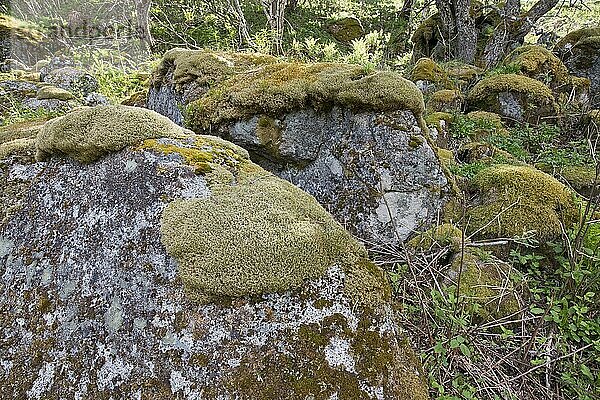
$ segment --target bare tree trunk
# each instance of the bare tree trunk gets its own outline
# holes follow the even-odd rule
[[[459,60],[466,63],[473,64],[475,60],[477,47],[478,33],[475,26],[475,22],[470,13],[471,7],[471,0],[455,0],[456,16],[456,29],[458,36],[457,35],[455,56]]]
[[[250,36],[246,20],[241,7],[239,0],[229,0],[229,5],[238,22],[238,33],[240,45],[244,43],[254,49],[257,47]]]
[[[261,3],[271,29],[274,32],[275,36],[274,50],[276,54],[283,54],[283,36],[285,24],[285,11],[288,0],[261,0]]]
[[[441,30],[441,35],[444,40],[446,58],[455,59],[468,63],[473,63],[475,59],[477,44],[478,34],[473,17],[470,14],[471,4],[471,0],[436,0],[436,5],[440,15],[440,19],[442,23]]]
[[[139,37],[149,50],[153,50],[154,42],[150,31],[149,16],[151,4],[151,0],[135,0],[137,23],[137,28]]]
[[[519,45],[523,43],[525,37],[531,30],[537,21],[551,10],[558,4],[560,0],[539,0],[532,6],[528,12],[521,16],[521,5],[520,0],[507,0],[503,14],[503,22],[496,30],[494,34],[486,46],[483,57],[486,67],[490,68],[494,67],[500,63],[506,54],[511,45]]]
[[[505,55],[513,34],[511,30],[520,13],[521,7],[520,0],[507,0],[506,4],[502,12],[502,21],[501,25],[497,26],[492,37],[491,37],[486,45],[483,55],[483,60],[487,68],[491,68],[498,64]]]

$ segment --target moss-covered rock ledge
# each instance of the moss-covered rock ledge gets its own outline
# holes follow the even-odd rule
[[[162,399],[182,398],[263,399],[277,398],[428,399],[419,364],[395,322],[389,302],[389,288],[382,271],[367,258],[366,252],[311,196],[253,164],[245,150],[216,137],[186,134],[181,128],[147,110],[123,107],[81,109],[46,124],[35,140],[44,162],[34,162],[11,155],[1,160],[3,192],[15,183],[25,190],[21,203],[0,223],[0,327],[6,344],[0,380],[3,394],[12,398],[78,397],[107,398],[111,396]]]
[[[256,54],[174,50],[165,54],[161,64],[155,73],[149,96],[149,107],[177,121],[179,117],[171,111],[185,109],[185,125],[197,132],[217,135],[248,150],[252,159],[264,168],[293,183],[312,195],[340,222],[362,239],[398,243],[403,240],[415,229],[433,222],[446,197],[448,183],[434,150],[431,146],[422,116],[424,109],[423,95],[414,84],[395,73],[382,71],[369,73],[359,65],[326,63],[310,64],[279,62],[272,57]]]

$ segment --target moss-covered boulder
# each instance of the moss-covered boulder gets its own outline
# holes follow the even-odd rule
[[[327,31],[337,40],[343,43],[349,44],[352,41],[361,37],[365,34],[365,31],[362,24],[358,18],[354,17],[347,17],[334,20],[329,22],[326,26]]]
[[[492,111],[510,120],[525,121],[536,123],[543,117],[557,114],[557,108],[552,91],[547,85],[535,79],[516,74],[501,74],[486,78],[477,83],[469,93],[467,99],[468,107],[473,110]]]
[[[63,101],[74,99],[75,97],[73,94],[66,90],[52,86],[43,86],[37,93],[36,97],[42,100],[46,99],[50,99],[65,100]]]
[[[438,64],[430,58],[420,58],[415,64],[411,70],[408,78],[415,83],[423,93],[428,93],[445,89],[450,90],[454,89],[454,85],[450,79],[446,71]]]
[[[560,56],[570,73],[579,77],[586,78],[591,81],[590,90],[592,105],[600,104],[600,27],[595,28],[586,28],[572,32],[567,35],[556,45],[555,50]]]
[[[471,248],[462,253],[454,254],[448,280],[454,289],[458,291],[459,296],[463,296],[467,311],[471,313],[476,320],[483,321],[492,321],[504,318],[510,318],[517,319],[523,303],[521,292],[525,289],[518,283],[522,280],[519,272],[509,264],[497,258],[488,252]]]
[[[437,250],[448,246],[452,252],[458,252],[461,250],[463,241],[463,232],[455,226],[449,223],[443,223],[416,235],[406,243],[406,246],[411,249],[419,251],[426,251]]]
[[[429,112],[460,112],[462,108],[464,100],[462,93],[458,90],[440,90],[431,94],[428,99],[426,107]]]
[[[5,60],[11,57],[15,53],[20,56],[26,54],[27,50],[34,50],[44,36],[41,31],[31,24],[16,18],[12,16],[0,13],[0,65]],[[8,72],[5,70],[0,68],[0,72]]]
[[[357,65],[326,63],[308,64],[284,62],[280,63],[268,56],[237,53],[222,53],[177,50],[166,54],[161,65],[154,75],[148,103],[150,107],[177,121],[179,117],[170,111],[182,107],[185,111],[185,125],[196,132],[217,135],[247,149],[254,160],[266,169],[290,181],[317,198],[320,203],[355,234],[369,241],[399,243],[421,224],[428,225],[435,219],[436,211],[445,201],[448,187],[446,178],[429,140],[423,119],[424,103],[422,94],[413,83],[390,71],[369,73]]]
[[[534,232],[534,237],[541,241],[547,241],[560,238],[564,228],[568,228],[578,220],[578,209],[572,192],[550,175],[528,166],[494,165],[478,173],[470,182],[470,191],[475,197],[475,204],[469,208],[467,214],[468,232],[480,238],[519,237],[529,232]]]
[[[417,360],[396,324],[383,271],[368,260],[366,251],[310,196],[252,163],[244,149],[212,136],[156,137],[162,132],[181,130],[175,125],[167,126],[142,110],[129,114],[122,108],[106,108],[102,112],[74,111],[75,117],[49,121],[36,141],[46,149],[47,138],[56,139],[46,162],[23,163],[17,158],[0,159],[0,191],[15,202],[0,224],[0,264],[3,278],[0,282],[0,328],[11,350],[3,353],[6,368],[0,379],[3,395],[12,398],[78,397],[100,398],[114,396],[162,399],[182,398],[261,399],[277,398],[428,399],[427,389]],[[100,157],[89,157],[91,148],[100,149]],[[85,147],[72,145],[85,139]]]
[[[144,139],[160,137],[175,137],[180,136],[184,133],[183,129],[173,123],[167,118],[150,110],[125,106],[101,106],[97,107],[81,107],[66,115],[52,120],[45,124],[36,139],[37,159],[43,161],[53,155],[65,155],[73,158],[82,163],[93,162],[107,153],[120,150]]]

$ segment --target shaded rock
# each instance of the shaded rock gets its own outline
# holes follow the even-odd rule
[[[107,97],[97,92],[93,92],[88,94],[87,94],[83,100],[83,104],[86,106],[92,106],[107,105],[111,104]]]
[[[52,71],[61,69],[67,67],[75,68],[76,64],[74,60],[70,58],[63,56],[55,56],[48,60],[44,60],[37,64],[36,65],[36,71],[40,73],[42,80]]]
[[[570,73],[577,76],[589,79],[591,83],[590,88],[591,101],[593,106],[600,104],[600,28],[586,28],[571,33],[567,35],[556,45],[555,50],[561,57]]]
[[[416,63],[409,75],[409,79],[414,82],[423,93],[429,93],[445,89],[454,89],[454,85],[450,80],[446,71],[435,62],[428,58],[421,58]]]
[[[16,18],[12,16],[0,13],[0,64],[14,55],[24,56],[28,55],[28,50],[35,50],[35,48],[43,38],[43,33],[31,24]],[[0,66],[0,72],[7,72],[10,65]]]
[[[540,118],[545,116],[556,115],[557,109],[551,89],[540,81],[522,75],[512,74],[497,75],[486,78],[477,83],[469,93],[467,99],[468,107],[473,110],[482,110],[496,113],[509,120],[533,122],[537,123]]]
[[[327,254],[331,236],[320,236],[319,227],[284,207],[261,223],[276,228],[277,218],[298,218],[294,232],[285,233],[323,241],[326,246],[288,268],[289,273],[315,267],[306,280],[284,283],[275,292],[251,291],[252,295],[231,296],[213,290],[210,304],[192,301],[199,288],[189,276],[210,280],[243,270],[262,278],[261,257],[276,257],[278,263],[285,263],[288,248],[296,244],[281,238],[282,249],[261,247],[241,265],[215,263],[214,255],[224,255],[225,243],[251,235],[268,237],[271,233],[252,229],[243,224],[216,227],[205,213],[173,215],[174,208],[203,205],[225,216],[236,209],[238,188],[256,188],[259,201],[278,200],[276,192],[262,190],[261,183],[270,183],[286,190],[324,218],[326,214],[307,194],[253,165],[244,150],[214,137],[194,136],[152,139],[84,165],[66,158],[53,157],[46,163],[30,163],[9,159],[0,161],[1,191],[13,191],[15,206],[0,226],[0,317],[2,341],[10,346],[2,354],[0,381],[4,394],[14,398],[42,398],[53,395],[63,398],[116,396],[161,399],[203,397],[229,399],[286,398],[421,399],[429,398],[415,358],[395,323],[389,301],[389,289],[382,272],[366,258],[366,251],[330,219],[321,221],[343,236],[349,252]],[[190,229],[200,226],[216,240],[206,249],[194,241],[203,239],[170,231],[170,225]],[[205,256],[213,257],[215,269],[204,269]],[[311,264],[317,255],[325,256],[323,265]],[[86,135],[78,127],[69,136]]]
[[[82,71],[71,67],[65,67],[63,68],[54,70],[43,76],[43,81],[60,88],[64,89],[81,97],[83,97],[92,92],[96,91],[98,88],[98,82],[93,76]]]
[[[157,110],[172,118],[171,110],[186,109],[186,125],[195,131],[216,134],[249,150],[254,160],[267,169],[297,185],[317,198],[320,203],[355,234],[370,241],[397,243],[422,224],[426,225],[435,219],[436,211],[444,203],[448,186],[441,166],[422,129],[423,98],[414,85],[394,73],[384,72],[368,75],[359,66],[340,64],[303,64],[287,63],[273,64],[270,58],[264,65],[237,66],[234,55],[229,55],[230,66],[218,64],[215,71],[206,62],[207,58],[214,60],[220,53],[191,52],[187,51],[174,58],[171,52],[155,76],[149,95],[149,107],[159,103]],[[226,68],[253,68],[252,73],[235,75]],[[188,106],[181,106],[177,97],[168,93],[186,93]],[[184,117],[178,114],[173,120],[179,121]]]
[[[355,17],[345,17],[328,23],[326,27],[327,31],[333,35],[335,39],[341,42],[345,43],[349,43],[356,39],[362,37],[365,33],[363,26],[359,19]]]
[[[62,113],[66,112],[77,106],[77,103],[70,101],[66,100],[54,99],[48,99],[28,98],[22,101],[22,106],[31,110],[39,110],[41,109],[53,112]]]

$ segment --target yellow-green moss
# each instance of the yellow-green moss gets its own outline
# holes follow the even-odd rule
[[[581,29],[571,32],[566,35],[555,45],[554,49],[558,51],[562,51],[567,50],[568,52],[568,47],[576,45],[581,39],[600,36],[600,27],[593,28],[585,28]]]
[[[471,120],[477,122],[489,123],[498,129],[504,129],[501,116],[495,113],[484,111],[472,111],[467,114],[467,117]]]
[[[19,80],[31,82],[40,82],[41,78],[41,77],[40,73],[21,70],[12,70],[11,72],[14,76],[14,78]]]
[[[574,190],[583,195],[588,196],[598,183],[596,180],[596,168],[593,166],[567,166],[558,170],[558,175],[565,179]]]
[[[34,25],[5,14],[0,14],[0,36],[6,36],[11,35],[19,39],[26,40],[33,43],[39,42],[43,39],[43,35]]]
[[[66,90],[53,86],[44,86],[38,90],[37,95],[37,99],[50,99],[65,100],[63,101],[74,99],[75,97],[73,94]]]
[[[153,78],[154,81],[163,80],[168,69],[174,66],[174,79],[176,84],[182,84],[194,81],[200,84],[211,84],[222,80],[232,75],[251,71],[266,65],[276,63],[277,59],[275,57],[258,53],[244,53],[222,52],[188,50],[179,48],[175,48],[165,53],[161,63],[155,72]]]
[[[410,73],[410,80],[414,82],[419,81],[427,81],[439,84],[446,89],[454,89],[454,86],[450,80],[446,71],[430,58],[421,58],[416,63]]]
[[[470,182],[470,190],[478,196],[477,205],[468,210],[468,233],[478,232],[477,237],[489,238],[522,236],[525,232],[536,231],[535,236],[540,240],[552,240],[560,237],[562,232],[561,225],[568,229],[578,218],[578,212],[573,193],[551,176],[529,166],[496,165],[487,168],[477,174]]]
[[[262,174],[238,184],[217,184],[211,186],[212,195],[206,199],[176,200],[168,205],[163,214],[161,225],[162,240],[168,251],[179,263],[179,274],[189,294],[199,300],[209,300],[214,297],[253,295],[294,289],[302,285],[305,279],[318,279],[332,265],[337,264],[343,267],[347,274],[346,288],[351,296],[360,302],[379,302],[386,293],[383,273],[368,260],[365,249],[354,240],[311,196],[289,183],[270,174]]]
[[[346,17],[333,21],[327,25],[327,31],[331,33],[335,38],[335,39],[344,43],[349,43],[353,40],[359,38],[364,35],[364,29],[361,23],[357,18],[353,17]]]
[[[277,63],[262,66],[251,71],[241,72],[215,83],[205,95],[188,105],[186,119],[189,125],[196,130],[208,129],[211,125],[260,114],[276,118],[283,113],[309,107],[326,108],[336,104],[355,109],[365,109],[384,110],[407,109],[420,116],[424,109],[422,95],[415,85],[393,72],[380,72],[370,75],[366,74],[364,68],[356,65],[325,63],[311,64],[289,63]]]
[[[15,154],[29,153],[34,154],[35,150],[35,139],[27,138],[23,138],[21,139],[15,139],[11,141],[3,143],[0,143],[0,159],[3,159]]]
[[[427,105],[427,109],[430,111],[459,111],[461,107],[463,99],[462,94],[459,90],[450,90],[446,89],[434,92],[429,98]]]
[[[551,89],[543,83],[539,81],[522,75],[512,74],[502,74],[489,77],[477,83],[470,92],[468,96],[469,100],[475,102],[484,100],[491,95],[503,92],[516,92],[526,95],[530,100],[543,105],[547,105],[552,104],[554,100]]]
[[[437,132],[442,132],[442,128],[440,122],[444,120],[446,128],[453,121],[454,117],[451,113],[443,112],[432,112],[434,113],[427,114],[424,118],[427,125],[435,127],[439,131]]]
[[[561,85],[570,83],[570,77],[567,69],[561,60],[548,50],[543,47],[535,45],[526,45],[518,48],[509,54],[505,60],[505,64],[514,63],[519,66],[522,73],[532,78],[540,80],[546,80],[554,85]]]
[[[0,127],[0,144],[9,142],[18,139],[30,138],[35,139],[35,138],[47,120],[43,119],[37,119],[17,123]]]
[[[417,250],[424,251],[428,251],[433,249],[437,249],[450,246],[451,250],[457,252],[461,250],[463,233],[460,229],[449,223],[444,223],[419,234],[407,242],[407,247]]]
[[[520,309],[519,297],[510,276],[519,273],[508,264],[496,258],[492,254],[479,250],[469,249],[463,254],[456,254],[452,263],[452,269],[456,275],[455,284],[458,284],[460,274],[460,295],[464,296],[470,312],[479,319],[486,321],[498,319],[517,313]]]
[[[53,155],[63,155],[68,156],[82,163],[90,163],[110,152],[119,150],[148,138],[173,137],[183,134],[183,130],[168,119],[153,111],[140,108],[124,106],[98,106],[96,107],[81,107],[64,116],[56,118],[47,122],[39,133],[36,140],[36,159],[44,160]]]

